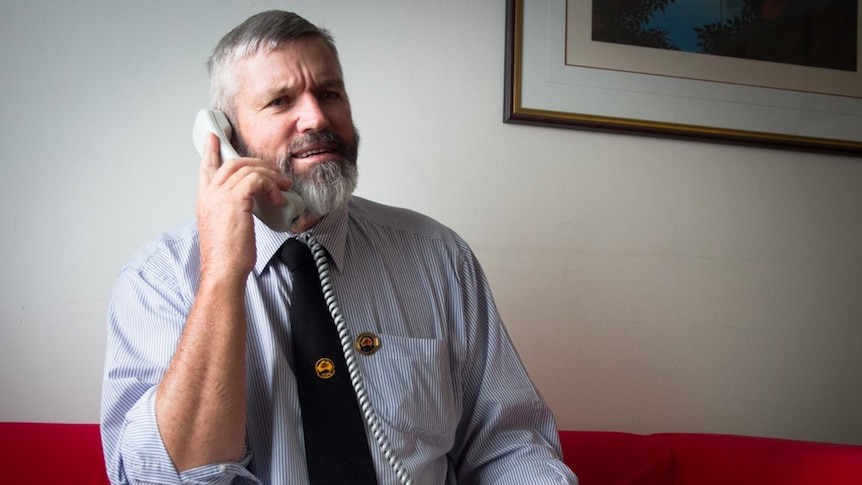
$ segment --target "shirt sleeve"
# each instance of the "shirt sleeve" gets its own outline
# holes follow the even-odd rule
[[[109,307],[106,361],[103,383],[101,429],[107,471],[112,484],[201,484],[260,483],[246,468],[251,458],[247,453],[240,462],[212,464],[178,474],[169,456],[160,435],[155,414],[155,397],[156,389],[170,362],[180,337],[191,302],[167,271],[146,270],[147,265],[126,267],[116,282]],[[153,257],[145,260],[152,263]]]
[[[458,268],[466,339],[462,365],[463,373],[464,411],[452,454],[460,483],[495,484],[578,484],[577,479],[571,470],[563,463],[557,428],[553,415],[528,376],[501,321],[483,271],[472,253],[468,250]]]

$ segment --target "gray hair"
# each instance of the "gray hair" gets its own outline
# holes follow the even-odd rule
[[[224,111],[232,120],[235,108],[235,99],[238,92],[237,76],[233,68],[235,61],[263,52],[270,52],[277,49],[289,41],[307,37],[316,37],[324,40],[338,62],[338,55],[334,40],[328,30],[316,26],[295,13],[276,10],[271,10],[254,15],[233,29],[220,40],[207,62],[207,66],[210,76],[210,94],[212,108]]]

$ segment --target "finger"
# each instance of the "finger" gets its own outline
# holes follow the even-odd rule
[[[199,171],[200,180],[203,185],[209,185],[217,172],[221,164],[221,160],[219,152],[220,146],[220,140],[215,134],[209,133],[206,138],[200,164]]]
[[[285,205],[287,202],[281,192],[291,190],[293,183],[291,179],[285,176],[279,170],[273,170],[266,173],[261,188],[260,197],[267,199],[271,203],[278,206]]]
[[[290,190],[293,182],[279,170],[260,159],[254,158],[238,158],[224,162],[213,179],[213,183],[220,184],[233,188],[248,178],[252,180],[263,179],[255,189],[256,195],[274,190]]]
[[[245,166],[239,169],[223,182],[224,186],[237,194],[246,194],[246,197],[259,197],[276,205],[282,205],[285,203],[284,198],[281,194],[281,190],[288,190],[291,185],[291,181],[276,171],[265,167]]]

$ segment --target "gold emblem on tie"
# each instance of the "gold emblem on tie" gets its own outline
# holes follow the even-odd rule
[[[357,336],[354,346],[357,351],[364,355],[372,355],[380,348],[380,340],[375,334],[368,332],[364,332]]]
[[[331,359],[327,358],[320,358],[315,364],[315,370],[318,377],[322,379],[328,379],[332,377],[335,372],[335,368],[334,363]]]

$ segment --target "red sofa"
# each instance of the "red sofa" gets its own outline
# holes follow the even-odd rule
[[[561,431],[560,435],[565,461],[577,473],[581,485],[841,485],[862,485],[862,446],[843,445],[732,435],[684,433],[672,433],[645,435],[610,432]]]
[[[862,485],[862,446],[841,445],[730,435],[673,433],[646,435],[613,432],[561,431],[560,436],[566,463],[579,475],[580,485]],[[0,423],[0,475],[4,484],[50,485],[104,485],[109,483],[105,473],[98,424]]]

